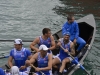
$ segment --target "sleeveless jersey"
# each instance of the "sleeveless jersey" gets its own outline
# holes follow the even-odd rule
[[[20,67],[25,65],[25,61],[26,61],[29,55],[31,55],[31,53],[27,50],[26,52],[26,49],[22,47],[23,48],[19,51],[14,48],[15,49],[11,50],[10,55],[11,56],[14,58],[14,62],[17,67],[20,68]],[[19,71],[26,71],[26,69],[22,70]]]
[[[41,68],[49,66],[48,65],[48,54],[50,53],[47,53],[47,54],[43,59],[40,55],[40,51],[38,54],[37,64],[38,62],[38,67]],[[48,71],[42,71],[43,73],[48,74],[52,71],[50,70],[46,70]]]
[[[51,45],[51,39],[49,38],[48,37],[45,41],[42,37],[41,35],[39,38],[40,39],[40,43],[38,44],[39,46],[43,44],[47,46],[49,49]]]
[[[66,44],[64,44],[63,39],[62,37],[61,41],[60,41],[63,48],[68,50],[70,53],[70,43],[73,41],[70,41]],[[65,52],[64,51],[61,47],[60,49],[60,56],[65,57],[69,57],[69,55]]]

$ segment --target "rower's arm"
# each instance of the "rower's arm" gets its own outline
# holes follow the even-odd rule
[[[53,36],[52,35],[50,36],[51,40],[51,48],[50,46],[49,50],[54,50],[55,48],[55,41]]]
[[[9,56],[8,60],[8,64],[10,67],[10,69],[13,65],[12,60],[13,62],[13,57],[11,56]]]
[[[41,68],[41,71],[51,70],[52,68],[52,54],[49,54],[48,57],[48,66],[44,68]]]
[[[73,43],[73,41],[70,46],[70,50],[71,50],[70,54],[74,56],[75,56],[75,47]]]
[[[30,60],[29,60],[31,64],[34,63],[38,56],[38,53],[35,53],[31,58]]]
[[[35,48],[36,43],[37,45],[39,41],[39,38],[36,38],[30,45],[30,47],[31,49],[36,51],[37,53],[39,50],[36,46]]]
[[[38,56],[38,53],[35,53],[31,58],[30,60],[26,60],[25,63],[26,68],[28,65],[29,67],[31,63],[32,65],[36,60]]]
[[[31,54],[30,50],[26,50],[27,55],[29,60],[32,58],[32,54]]]

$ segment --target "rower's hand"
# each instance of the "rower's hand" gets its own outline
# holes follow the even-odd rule
[[[68,50],[66,49],[64,49],[64,52],[68,53]]]
[[[26,60],[25,63],[26,66],[29,66],[31,64],[29,60]]]
[[[36,52],[40,52],[39,48]]]
[[[76,45],[76,40],[75,38],[73,42],[76,47],[77,43]]]
[[[57,46],[61,46],[61,43],[59,42],[58,41]]]
[[[20,69],[21,70],[25,69],[27,67],[25,66],[21,66]]]
[[[41,71],[41,68],[37,68],[39,67],[35,68],[35,69],[37,72]]]

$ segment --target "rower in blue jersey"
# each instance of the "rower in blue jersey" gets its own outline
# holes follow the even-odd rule
[[[15,65],[14,63],[14,65],[18,67],[20,71],[20,72],[27,71],[25,64],[25,62],[26,60],[31,58],[32,56],[30,50],[26,49],[27,48],[22,47],[23,44],[21,39],[15,39],[14,42],[14,47],[10,52],[10,56],[8,60],[8,63],[10,67],[13,67],[13,58],[14,60]]]
[[[46,51],[48,51],[48,49],[46,45],[40,45],[39,49],[40,51],[34,54],[31,59],[26,61],[26,65],[28,65],[32,64],[36,61],[37,61],[38,67],[34,69],[37,71],[34,75],[42,75],[40,71],[41,71],[46,75],[52,75],[52,55]]]
[[[59,46],[61,46],[66,49],[64,51],[61,47],[60,50],[60,52],[58,56],[56,56],[53,60],[53,67],[55,68],[59,68],[55,65],[58,64],[62,63],[62,64],[59,71],[59,75],[62,75],[62,73],[65,67],[66,63],[68,63],[72,61],[72,59],[68,54],[67,52],[71,52],[69,53],[74,56],[75,55],[75,51],[73,42],[70,40],[69,41],[70,35],[69,31],[68,33],[67,31],[65,34],[64,32],[63,38],[59,39],[59,42],[56,44]]]
[[[47,46],[49,49],[48,50],[49,54],[51,51],[49,50],[54,50],[55,48],[55,42],[53,36],[51,34],[51,30],[49,28],[45,28],[42,30],[42,34],[44,35],[37,37],[30,45],[30,47],[33,51],[34,49],[37,53],[39,50],[35,45],[37,44],[39,46],[43,44]]]

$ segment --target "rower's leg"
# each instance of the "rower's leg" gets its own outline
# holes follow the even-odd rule
[[[69,58],[65,58],[62,62],[62,64],[60,68],[59,73],[62,73],[65,67],[66,63],[69,63],[70,61],[70,59]]]
[[[37,72],[32,75],[41,75],[41,73]]]
[[[53,59],[52,66],[55,68],[57,68],[56,64],[60,64],[60,62],[59,57],[58,59],[57,57]]]
[[[60,64],[60,59],[59,61],[58,57],[57,57],[53,59],[52,66],[52,70],[53,68],[52,73],[56,73],[59,69],[57,65]]]

